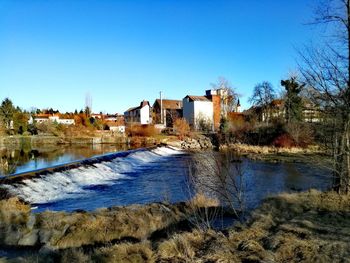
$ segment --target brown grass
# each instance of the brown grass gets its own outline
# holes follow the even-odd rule
[[[131,238],[140,240],[146,238],[155,231],[166,227],[170,224],[179,220],[184,216],[177,206],[168,206],[161,204],[152,204],[148,206],[135,205],[127,208],[122,207],[118,207],[110,209],[102,209],[98,211],[90,213],[84,213],[78,212],[74,213],[52,212],[45,212],[39,215],[38,219],[42,233],[45,232],[48,239],[45,243],[48,245],[59,248],[76,247],[89,244],[93,244],[97,242],[106,242],[126,238]]]
[[[100,249],[95,250],[92,259],[96,262],[124,262],[128,263],[141,262],[145,262],[150,263],[155,262],[155,258],[154,253],[152,250],[151,243],[149,242],[141,242],[136,244],[132,243],[125,243],[111,246],[107,246]]]
[[[175,120],[174,125],[174,129],[180,140],[184,139],[185,137],[190,135],[190,130],[191,130],[189,125],[186,120],[187,119],[181,118],[179,118]]]
[[[190,207],[195,207],[199,208],[206,207],[216,207],[220,206],[220,202],[218,199],[209,197],[202,193],[198,193],[188,202]]]
[[[176,234],[168,240],[161,243],[158,248],[157,255],[158,259],[165,261],[176,262],[193,262],[198,259],[201,255],[201,250],[206,248],[208,242],[212,241],[213,238],[216,238],[217,234],[213,231],[204,232],[196,230],[192,232],[180,234]]]
[[[277,197],[271,197],[258,209],[252,215],[251,219],[244,225],[237,225],[229,231],[229,235],[225,236],[215,232],[209,242],[205,242],[205,233],[196,231],[175,236],[169,240],[162,243],[158,249],[158,258],[166,260],[189,262],[317,262],[349,262],[350,254],[350,197],[342,196],[332,192],[328,193],[323,193],[315,191],[310,191],[302,194],[283,194]]]
[[[308,148],[294,147],[290,147],[282,148],[284,147],[264,146],[259,146],[244,144],[237,143],[235,144],[229,144],[228,148],[238,152],[239,153],[243,153],[264,154],[272,154],[289,153],[293,154],[298,153],[306,154],[321,153],[325,153],[322,149],[317,146],[309,146]]]
[[[132,126],[127,127],[126,132],[129,136],[134,137],[134,136],[147,137],[153,137],[159,134],[160,134],[160,130],[159,130],[153,125],[130,125]]]
[[[245,224],[237,224],[225,234],[211,230],[207,231],[193,230],[189,232],[176,232],[169,237],[151,240],[150,235],[156,231],[164,229],[182,219],[185,214],[184,205],[171,205],[156,204],[145,206],[136,206],[105,209],[90,213],[61,213],[45,212],[38,215],[34,228],[40,229],[40,241],[48,247],[64,249],[55,252],[61,262],[349,262],[350,256],[350,196],[341,196],[333,192],[324,193],[313,190],[297,194],[282,194],[276,197],[270,197],[257,209],[252,213],[250,219]],[[28,224],[29,207],[21,203],[16,199],[0,200],[0,223],[2,227],[11,224],[12,229],[20,232],[31,228]],[[206,197],[200,196],[194,199],[198,205],[206,204]],[[45,255],[39,255],[39,259],[45,259]]]
[[[6,200],[0,200],[0,244],[16,245],[22,236],[28,232],[27,227],[28,229],[28,220],[30,217],[30,207],[24,204],[14,197]]]

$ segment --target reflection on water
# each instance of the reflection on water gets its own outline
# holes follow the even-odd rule
[[[33,147],[28,145],[1,147],[0,150],[0,176],[3,176],[11,174],[25,172],[33,170],[52,166],[65,163],[106,153],[119,151],[128,150],[127,145],[99,144],[93,144],[89,145],[85,144],[83,145],[49,145],[38,147]]]
[[[283,192],[293,192],[304,191],[313,188],[321,190],[326,190],[331,187],[332,179],[330,171],[308,163],[276,163],[260,161],[255,161],[238,156],[234,153],[217,153],[209,152],[207,153],[198,153],[193,156],[194,161],[192,166],[191,173],[193,178],[192,183],[195,191],[207,193],[210,196],[216,198],[226,205],[234,208],[240,210],[245,208],[249,210],[258,206],[262,200],[268,196],[277,194]]]
[[[330,171],[305,163],[271,163],[259,161],[253,161],[245,159],[243,163],[245,173],[244,177],[245,183],[245,192],[247,208],[254,208],[258,206],[263,199],[270,195],[273,195],[282,192],[287,192],[304,191],[313,188],[321,190],[326,190],[331,187],[332,179]]]

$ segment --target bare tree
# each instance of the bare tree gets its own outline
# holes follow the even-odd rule
[[[276,96],[275,93],[274,89],[271,83],[264,81],[264,82],[257,84],[254,88],[253,95],[249,98],[249,102],[256,106],[261,107],[263,116],[262,120],[268,122],[271,116],[270,115],[270,107],[271,103]]]
[[[308,86],[309,94],[313,101],[322,108],[325,114],[323,124],[332,124],[333,130],[331,134],[333,143],[329,146],[333,153],[334,188],[340,193],[346,194],[350,194],[350,78],[350,59],[349,55],[350,49],[350,0],[326,0],[320,5],[316,13],[317,17],[314,24],[326,26],[325,31],[327,37],[325,43],[320,43],[316,46],[306,47],[299,53],[301,58],[300,69],[305,82]]]
[[[212,88],[216,90],[220,90],[221,92],[221,106],[222,116],[226,116],[228,112],[232,112],[235,111],[239,98],[239,94],[237,93],[235,89],[232,85],[227,79],[223,77],[219,77],[216,83],[211,83]]]
[[[211,198],[217,199],[223,207],[227,208],[238,218],[242,218],[244,211],[245,200],[244,189],[245,188],[244,181],[244,170],[242,160],[237,159],[232,152],[219,153],[211,152],[204,153],[195,154],[195,158],[192,161],[190,175],[191,183],[196,193],[202,193]]]

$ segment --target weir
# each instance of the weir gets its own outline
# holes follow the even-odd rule
[[[115,152],[92,156],[94,157],[86,158],[61,164],[43,168],[33,170],[25,172],[11,174],[6,176],[0,176],[0,184],[4,184],[15,183],[27,179],[38,177],[45,175],[50,174],[57,172],[61,172],[72,169],[77,168],[81,166],[90,166],[104,161],[108,162],[116,158],[120,158],[125,157],[135,152],[150,151],[159,147],[164,147],[168,148],[173,149],[173,148],[166,145],[157,145],[159,146],[154,146],[125,151]]]
[[[83,200],[98,193],[98,198],[115,198],[123,191],[127,191],[129,188],[117,186],[123,182],[124,184],[133,179],[150,176],[147,174],[158,173],[160,178],[165,166],[169,165],[168,158],[172,158],[179,154],[183,154],[183,152],[169,146],[163,145],[156,146],[134,150],[105,154],[64,164],[28,172],[16,174],[2,178],[0,188],[11,195],[15,195],[32,204],[48,204],[70,199],[75,200],[79,199]],[[183,174],[179,169],[178,174]],[[142,199],[142,194],[137,197]],[[101,197],[106,193],[106,197]],[[122,194],[119,199],[123,198]]]

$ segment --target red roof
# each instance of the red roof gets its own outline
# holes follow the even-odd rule
[[[162,107],[165,109],[182,109],[182,101],[180,100],[174,100],[162,99]],[[158,103],[159,106],[160,104],[160,99],[156,99],[155,103],[154,104]]]
[[[126,112],[132,111],[135,110],[140,109],[147,105],[150,106],[149,102],[145,100],[143,100],[140,104],[140,106],[136,107],[129,108]]]
[[[206,101],[210,102],[211,100],[210,101],[207,97],[203,96],[198,96],[188,95],[184,98],[188,98],[187,97],[191,100],[194,101]]]

